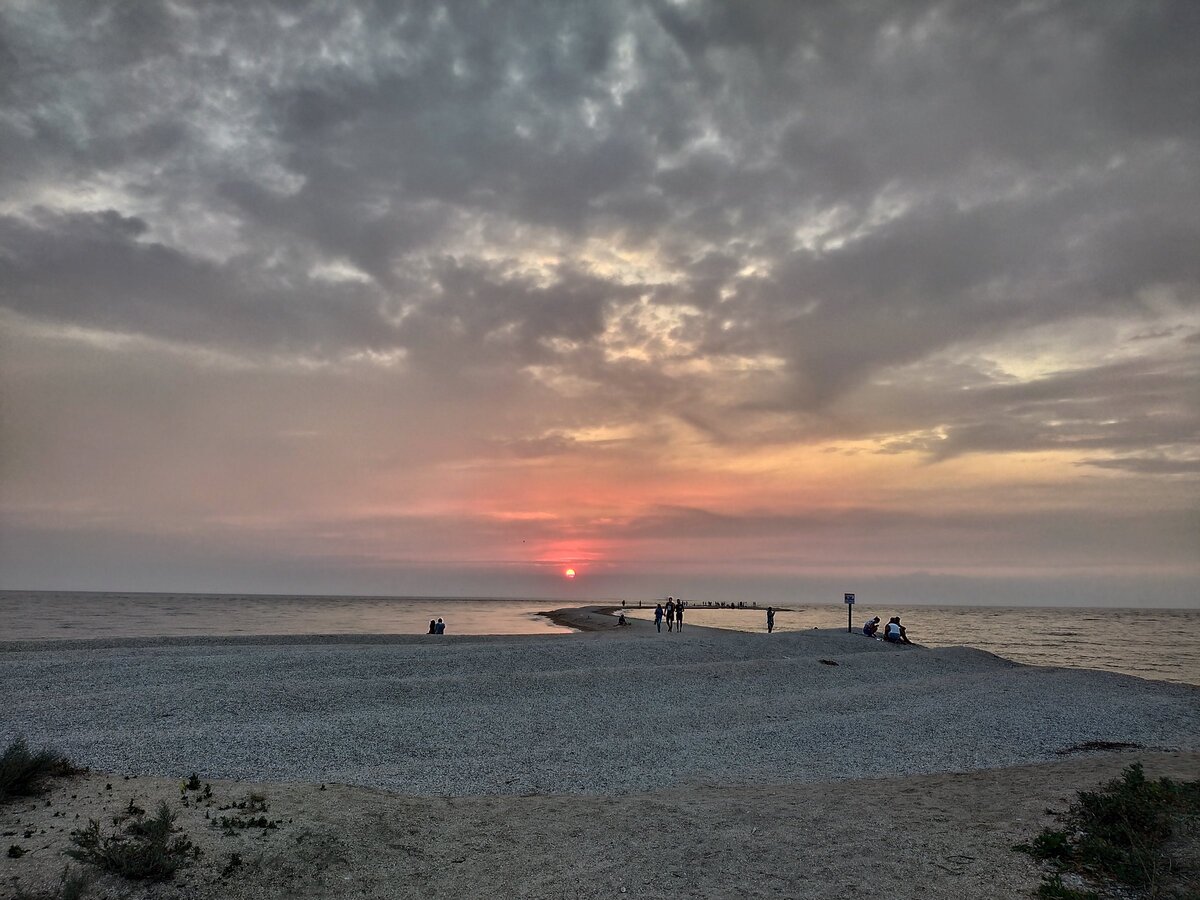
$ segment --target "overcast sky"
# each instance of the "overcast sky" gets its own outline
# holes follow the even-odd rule
[[[1200,604],[1200,2],[827,2],[365,3],[3,0],[0,4],[0,587],[19,588],[646,597],[686,592],[696,600],[814,598],[866,587],[878,597],[986,602]]]

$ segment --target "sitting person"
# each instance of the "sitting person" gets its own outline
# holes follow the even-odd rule
[[[630,625],[629,624],[626,619],[625,614],[623,609],[618,615],[618,619],[615,627],[624,626]]]
[[[877,615],[865,623],[863,627],[863,634],[869,637],[875,637],[879,627],[880,619]]]
[[[896,616],[891,619],[885,629],[884,640],[893,643],[911,644],[912,642],[908,639],[905,627],[901,624],[900,617]]]

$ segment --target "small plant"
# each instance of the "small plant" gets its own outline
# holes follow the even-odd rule
[[[229,859],[219,875],[223,879],[230,877],[237,870],[242,866],[243,862],[241,855],[236,852],[231,852]]]
[[[51,894],[32,894],[24,890],[18,885],[14,885],[15,893],[14,900],[82,900],[86,895],[92,884],[92,878],[88,873],[80,871],[72,871],[69,865],[64,868],[58,887]]]
[[[260,813],[265,812],[270,808],[265,795],[250,792],[244,800],[234,802],[217,808],[222,811],[234,809],[251,813]]]
[[[226,834],[231,834],[236,830],[243,830],[253,828],[268,830],[277,829],[282,820],[271,820],[264,816],[245,818],[239,816],[229,817],[224,816],[211,821],[211,827],[223,829]]]
[[[1038,889],[1036,896],[1041,900],[1101,900],[1100,895],[1093,891],[1082,891],[1066,886],[1062,880],[1061,875],[1055,873],[1054,875],[1045,879]]]
[[[0,757],[0,803],[16,797],[37,795],[42,790],[45,780],[51,777],[61,777],[78,774],[81,770],[74,766],[63,756],[47,749],[31,752],[22,737],[9,744]]]
[[[109,872],[133,880],[164,881],[170,879],[178,868],[198,856],[200,851],[174,825],[175,815],[163,801],[152,819],[137,815],[125,828],[124,832],[107,836],[102,833],[98,821],[91,819],[87,828],[72,833],[71,837],[77,848],[66,851],[69,856]]]
[[[1029,844],[1018,844],[1013,849],[1027,853],[1040,861],[1061,860],[1070,860],[1072,851],[1068,837],[1065,831],[1046,828]]]
[[[64,868],[58,894],[58,900],[80,900],[86,895],[90,888],[93,880],[91,875],[85,871],[72,871],[69,866]]]
[[[200,790],[202,785],[197,773],[193,772],[187,782],[185,786],[187,790],[194,791]]]
[[[1031,843],[1013,847],[1055,867],[1038,890],[1038,897],[1048,900],[1087,900],[1099,895],[1065,886],[1060,875],[1067,870],[1099,882],[1114,883],[1144,890],[1151,897],[1160,896],[1178,865],[1166,848],[1179,826],[1200,816],[1200,781],[1178,783],[1166,778],[1148,780],[1140,763],[1127,766],[1121,777],[1106,784],[1101,791],[1078,793],[1078,800],[1063,817],[1063,829],[1045,828]]]

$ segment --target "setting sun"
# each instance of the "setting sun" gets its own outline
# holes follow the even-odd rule
[[[576,571],[572,568],[567,568],[564,573],[565,577],[569,579],[574,579],[576,576]]]

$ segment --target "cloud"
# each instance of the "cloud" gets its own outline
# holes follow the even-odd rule
[[[504,471],[514,459],[561,467],[615,457],[644,474],[758,471],[810,449],[852,443],[853,459],[908,460],[922,472],[969,458],[1063,453],[1098,480],[1188,473],[1198,432],[1196,335],[1200,332],[1200,80],[1190,52],[1200,38],[1200,10],[1185,0],[1153,0],[1135,5],[1034,3],[757,4],[631,1],[570,7],[528,3],[423,5],[12,3],[0,14],[0,302],[8,342],[29,350],[5,370],[18,422],[47,446],[72,446],[66,399],[101,384],[117,391],[132,370],[159,373],[200,420],[292,459],[275,432],[324,432],[317,411],[349,432],[322,464],[383,478],[389,459],[414,468],[392,497],[436,505],[419,491],[515,495],[480,476],[471,491],[438,464]],[[94,396],[113,420],[146,428],[162,410],[146,390],[128,390],[123,400]],[[252,397],[265,381],[272,402],[295,416],[213,416],[213,396]],[[54,489],[54,470],[22,461],[24,501]],[[24,391],[51,390],[65,405],[39,424]],[[270,499],[322,481],[310,459]],[[104,427],[97,430],[115,468],[126,471]],[[192,463],[219,470],[217,449]],[[797,482],[780,503],[807,494]]]

